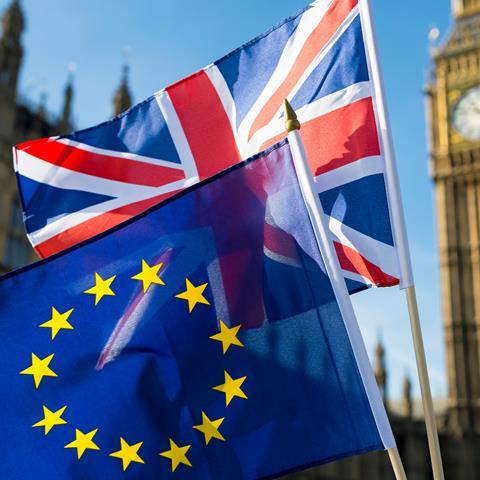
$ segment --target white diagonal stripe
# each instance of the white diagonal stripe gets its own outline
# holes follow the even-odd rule
[[[372,92],[370,82],[359,82],[340,90],[318,99],[298,109],[297,114],[300,122],[304,124],[318,117],[322,116],[349,105],[357,101],[370,97]],[[276,118],[267,125],[258,130],[252,137],[246,150],[249,156],[258,152],[264,144],[268,143],[271,139],[285,132],[284,118]]]
[[[190,146],[180,121],[167,91],[166,90],[162,90],[155,94],[156,100],[166,122],[171,136],[181,160],[184,171],[187,178],[196,178],[198,182],[198,173],[196,165]]]
[[[264,89],[248,113],[242,121],[238,130],[239,137],[246,147],[248,140],[248,136],[251,126],[271,96],[283,82],[288,75],[309,36],[319,24],[333,2],[333,0],[325,0],[319,2],[313,7],[304,12],[295,31],[288,40],[275,70],[266,85]]]
[[[302,267],[299,261],[293,258],[282,255],[276,252],[274,252],[264,245],[264,248],[263,248],[265,256],[279,263],[282,263],[293,267],[302,268]]]
[[[288,94],[287,98],[291,101],[302,86],[322,60],[325,58],[344,32],[349,28],[353,21],[359,14],[358,7],[354,7],[345,20],[323,48],[318,53],[307,68],[305,70],[293,88]],[[272,119],[273,122],[278,119],[282,121],[283,108],[283,104],[281,104]]]
[[[76,226],[86,221],[118,208],[159,195],[179,190],[182,190],[198,182],[194,179],[184,179],[156,188],[154,196],[150,191],[148,195],[144,193],[142,194],[136,192],[125,196],[94,205],[67,215],[62,214],[59,218],[52,221],[45,226],[38,230],[29,234],[29,237],[33,245],[37,245],[53,237],[59,233]]]
[[[335,218],[329,216],[329,227],[334,239],[346,246],[358,252],[369,261],[380,268],[384,272],[396,278],[399,278],[399,267],[397,253],[395,247],[388,245],[347,226]]]
[[[363,283],[369,286],[376,287],[378,286],[372,282],[372,280],[357,273],[342,269],[342,273],[345,278],[356,281],[360,283]]]
[[[138,161],[163,167],[175,169],[183,170],[183,166],[173,162],[168,161],[126,152],[122,152],[95,147],[65,138],[59,138],[56,142],[84,151],[106,156]]]
[[[63,167],[57,166],[31,155],[25,151],[20,150],[16,150],[17,158],[17,170],[19,174],[37,182],[46,184],[50,186],[70,190],[74,190],[116,197],[128,195],[132,192],[137,192],[141,195],[154,196],[156,191],[156,187],[151,187],[117,181],[103,178],[74,171]]]

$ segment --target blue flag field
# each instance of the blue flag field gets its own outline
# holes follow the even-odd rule
[[[195,479],[255,479],[269,477],[350,455],[391,447],[394,443],[381,403],[365,386],[364,367],[357,359],[323,264],[297,180],[288,143],[283,141],[264,153],[185,190],[170,199],[115,228],[52,257],[8,274],[0,279],[0,479],[151,479],[168,478]]]

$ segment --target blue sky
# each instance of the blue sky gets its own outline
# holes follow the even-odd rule
[[[60,111],[68,64],[76,63],[74,112],[77,127],[86,127],[101,122],[110,116],[113,91],[119,82],[125,46],[130,53],[131,81],[135,101],[139,101],[161,88],[206,65],[267,29],[274,24],[306,5],[307,0],[210,0],[206,3],[195,0],[132,1],[122,0],[21,0],[27,14],[27,28],[24,38],[25,56],[21,78],[21,93],[37,103],[42,92],[46,91],[48,108],[55,113]],[[401,182],[432,385],[434,395],[444,395],[446,391],[444,368],[444,350],[439,288],[432,185],[428,176],[428,168],[423,90],[429,66],[428,33],[433,24],[438,26],[443,37],[450,23],[450,0],[406,0],[399,2],[372,0],[382,65]],[[366,292],[355,296],[355,305],[368,350],[372,352],[380,332],[386,346],[392,397],[400,394],[402,376],[408,372],[414,380],[414,393],[418,394],[412,343],[403,293],[396,288]],[[10,0],[0,0],[0,11],[4,9]]]

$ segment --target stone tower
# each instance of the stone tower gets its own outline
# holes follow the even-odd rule
[[[387,372],[385,362],[385,350],[382,342],[379,338],[375,351],[375,355],[374,372],[376,380],[382,396],[383,401],[386,405],[387,401]]]
[[[13,0],[4,13],[2,20],[2,31],[0,39],[0,118],[2,118],[2,124],[0,128],[0,136],[3,138],[9,138],[12,134],[14,127],[14,115],[13,115],[16,96],[18,77],[23,56],[23,50],[21,42],[21,37],[25,26],[24,17],[19,0]]]
[[[122,77],[121,82],[113,97],[113,114],[116,116],[123,112],[132,106],[132,95],[131,95],[128,81],[129,69],[128,65],[124,65]]]
[[[453,0],[454,26],[443,46],[434,53],[434,78],[428,88],[430,127],[431,173],[434,181],[438,222],[438,236],[448,379],[448,406],[447,423],[456,435],[463,437],[480,433],[480,0]]]
[[[413,412],[412,391],[412,386],[410,378],[406,375],[404,378],[403,384],[402,407],[402,413],[405,418],[411,419]]]
[[[59,127],[59,131],[63,134],[67,133],[72,130],[73,126],[72,121],[72,104],[74,92],[73,85],[73,74],[70,74],[67,81],[64,92],[64,98],[63,107],[60,120]]]

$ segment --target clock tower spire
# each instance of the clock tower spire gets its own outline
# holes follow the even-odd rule
[[[454,0],[453,5],[455,17],[454,27],[445,43],[434,55],[434,79],[427,89],[429,103],[431,171],[435,186],[442,295],[448,378],[448,424],[460,436],[480,433],[480,0]]]

